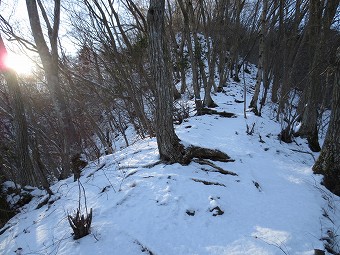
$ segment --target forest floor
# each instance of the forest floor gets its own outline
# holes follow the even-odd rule
[[[228,154],[235,162],[212,162],[217,166],[238,175],[223,174],[212,167],[194,162],[187,166],[158,164],[152,167],[159,159],[155,138],[139,140],[130,146],[92,162],[83,170],[80,185],[71,178],[57,182],[51,188],[55,195],[50,198],[50,203],[35,209],[47,196],[45,192],[34,188],[32,192],[35,196],[30,203],[24,206],[19,213],[6,224],[0,237],[0,254],[69,254],[166,255],[247,255],[265,255],[280,254],[303,255],[314,254],[314,249],[324,250],[324,243],[331,235],[338,236],[340,232],[335,226],[339,226],[340,216],[340,200],[320,185],[321,177],[313,174],[311,168],[318,153],[311,153],[305,140],[296,138],[294,143],[289,144],[281,143],[278,137],[281,128],[280,123],[275,121],[274,105],[265,106],[262,117],[257,117],[251,112],[247,112],[247,119],[243,115],[243,103],[235,103],[243,100],[243,80],[239,83],[230,82],[225,93],[213,94],[213,98],[219,106],[215,110],[236,113],[236,118],[224,118],[217,115],[192,116],[176,127],[176,132],[184,145],[194,145],[220,150]],[[78,206],[80,195],[82,211],[85,212],[85,196],[88,212],[92,207],[93,217],[90,235],[74,241],[67,216],[74,213]],[[256,73],[254,67],[251,74],[244,76],[248,89],[254,85]],[[251,135],[247,134],[247,125],[254,128]],[[250,102],[250,92],[246,102]],[[334,249],[339,244],[333,243]]]

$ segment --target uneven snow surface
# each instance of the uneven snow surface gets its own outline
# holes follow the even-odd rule
[[[129,147],[108,156],[104,156],[84,169],[80,181],[86,193],[86,206],[93,209],[93,218],[91,234],[79,240],[73,240],[72,232],[67,219],[67,214],[73,214],[78,205],[79,193],[78,183],[71,178],[55,183],[52,189],[55,194],[50,200],[55,202],[37,209],[37,205],[46,198],[45,191],[35,190],[41,194],[35,198],[7,223],[6,230],[0,237],[0,254],[69,254],[166,255],[258,255],[287,254],[312,255],[317,248],[323,249],[323,244],[319,239],[323,236],[324,219],[322,214],[328,203],[321,195],[332,196],[319,185],[321,177],[313,175],[311,168],[314,162],[312,154],[293,151],[309,151],[305,141],[299,138],[292,144],[281,143],[276,137],[280,130],[280,124],[274,121],[273,106],[266,107],[262,117],[256,117],[251,113],[247,112],[247,120],[243,116],[243,103],[235,103],[234,99],[243,100],[242,91],[243,83],[231,83],[224,93],[217,94],[212,97],[219,106],[216,110],[237,113],[237,118],[223,118],[216,115],[193,116],[176,127],[176,132],[185,145],[191,144],[220,150],[228,154],[235,162],[226,163],[214,162],[217,166],[237,174],[237,176],[223,175],[210,166],[193,163],[187,166],[158,164],[151,168],[146,166],[158,161],[157,144],[155,138],[138,141]],[[253,135],[246,135],[246,125],[251,126],[255,123]],[[253,74],[245,76],[248,86],[254,83]],[[85,211],[84,193],[81,186],[81,210]]]

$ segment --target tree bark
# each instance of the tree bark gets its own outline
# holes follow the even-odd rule
[[[323,183],[330,191],[339,196],[340,196],[340,127],[340,62],[340,46],[337,50],[337,64],[336,68],[335,81],[333,90],[332,107],[331,115],[329,125],[324,143],[319,157],[313,167],[314,173],[320,174],[324,174]]]
[[[179,139],[175,133],[173,123],[173,104],[172,81],[169,66],[169,58],[164,38],[164,20],[165,0],[150,0],[150,3],[147,18],[148,23],[149,47],[150,61],[152,74],[156,89],[156,112],[155,121],[157,142],[160,155],[160,159],[172,163],[182,161],[184,150],[183,146],[180,144]]]

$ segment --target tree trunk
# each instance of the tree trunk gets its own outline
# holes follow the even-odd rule
[[[321,44],[322,36],[320,36],[321,31],[321,27],[322,7],[320,1],[316,0],[311,0],[309,4],[310,4],[310,16],[308,25],[310,46],[309,49],[310,55],[310,63],[309,67],[310,73],[309,80],[309,84],[307,88],[304,92],[306,93],[305,97],[307,101],[303,114],[302,119],[302,124],[299,133],[302,137],[306,137],[308,141],[309,146],[312,151],[317,152],[321,150],[318,140],[318,131],[317,127],[318,113],[318,105],[319,97],[321,93],[321,89],[320,76],[321,71],[318,67],[320,62],[321,54]]]
[[[264,56],[265,44],[264,39],[266,31],[266,18],[267,12],[268,0],[263,0],[263,4],[261,20],[261,28],[259,46],[258,68],[258,69],[255,88],[254,94],[250,103],[249,107],[253,109],[253,112],[257,115],[259,114],[257,105],[260,91],[261,83],[263,79],[263,66]]]
[[[208,32],[208,25],[212,25],[207,22],[207,18],[205,12],[205,6],[203,0],[199,0],[197,4],[199,5],[201,19],[202,19],[203,30],[204,38],[206,39],[207,43],[206,42],[207,53],[206,55],[209,73],[208,71],[208,79],[206,76],[204,64],[202,60],[202,54],[205,54],[200,50],[199,58],[200,68],[204,86],[204,98],[203,102],[204,106],[209,107],[217,107],[216,103],[212,100],[211,93],[212,87],[216,88],[215,81],[215,69],[217,57],[216,46],[216,42],[215,42],[211,32]],[[193,9],[191,4],[190,12],[194,15]],[[191,18],[194,24],[194,17]],[[200,49],[202,47],[197,47]],[[199,43],[197,40],[197,44]]]
[[[192,41],[190,33],[190,21],[188,12],[188,8],[185,7],[183,0],[178,0],[179,5],[183,15],[184,23],[184,35],[187,41],[188,45],[188,51],[190,58],[193,77],[192,80],[192,84],[194,92],[195,100],[195,104],[197,112],[199,113],[203,107],[203,106],[200,94],[200,88],[198,80],[198,63],[197,63],[193,49]]]
[[[180,46],[180,53],[179,51],[180,56],[179,58],[180,64],[179,68],[181,80],[181,86],[180,93],[183,94],[184,94],[186,89],[187,89],[186,78],[186,61],[187,61],[184,55],[185,37],[184,39],[185,35],[183,33],[182,36]]]
[[[4,75],[7,83],[8,89],[11,95],[13,101],[14,121],[14,126],[16,142],[16,148],[18,168],[19,169],[18,178],[18,183],[25,185],[37,186],[37,181],[35,177],[32,163],[29,150],[29,136],[25,111],[22,94],[19,85],[16,73],[12,70],[4,67]],[[0,34],[0,49],[2,55],[6,56],[7,52],[2,38]]]
[[[232,48],[231,55],[232,55],[231,64],[232,68],[231,69],[235,71],[233,77],[234,81],[238,82],[240,81],[239,76],[239,51],[241,38],[240,37],[240,27],[241,29],[240,21],[240,17],[245,1],[237,0],[235,4],[236,5],[235,18],[235,35],[234,44]]]
[[[211,96],[211,91],[212,87],[215,83],[215,65],[217,58],[217,53],[215,47],[215,45],[212,49],[212,54],[209,67],[209,78],[207,84],[204,89],[205,90],[204,99],[204,106],[209,107],[216,107],[217,105],[213,100]]]
[[[156,116],[155,121],[157,142],[161,160],[167,161],[172,163],[177,162],[181,162],[184,153],[184,149],[174,131],[173,120],[173,112],[172,81],[169,66],[169,57],[164,38],[164,18],[165,0],[150,0],[150,4],[147,16],[148,24],[150,62],[151,66],[152,74],[156,89]]]
[[[332,110],[329,125],[324,143],[319,157],[313,167],[314,174],[315,173],[324,175],[323,184],[331,191],[336,195],[340,196],[340,127],[340,62],[340,46],[337,50],[337,64],[336,68],[335,81],[333,91],[332,106]]]
[[[37,172],[37,176],[39,176],[39,179],[42,186],[45,189],[49,195],[53,195],[53,193],[50,188],[49,185],[50,187],[47,177],[47,170],[44,164],[41,159],[41,155],[40,155],[38,143],[36,137],[32,137],[34,138],[31,138],[31,142],[32,146],[31,145],[32,153],[33,163]]]
[[[33,37],[44,69],[48,87],[51,94],[54,106],[62,129],[61,132],[61,137],[63,137],[63,147],[64,155],[62,155],[63,161],[63,169],[60,178],[63,179],[70,175],[71,171],[70,159],[76,155],[80,155],[81,148],[80,145],[80,139],[75,129],[70,112],[67,106],[67,103],[61,89],[59,77],[58,62],[58,47],[57,47],[60,18],[60,0],[55,0],[53,27],[46,21],[47,17],[44,17],[47,26],[51,48],[51,52],[49,49],[44,38],[39,17],[36,0],[26,0],[26,5]],[[41,6],[40,5],[42,11],[44,11]]]

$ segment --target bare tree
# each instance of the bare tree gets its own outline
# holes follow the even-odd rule
[[[93,1],[84,0],[84,4],[88,11],[90,22],[77,30],[86,38],[90,38],[98,46],[91,50],[98,52],[96,56],[103,68],[106,74],[111,80],[111,84],[105,84],[115,91],[111,95],[125,101],[131,123],[135,126],[141,137],[150,136],[154,136],[154,130],[150,119],[145,110],[147,107],[145,104],[147,97],[150,97],[154,90],[153,84],[151,83],[149,75],[145,67],[146,57],[146,32],[144,26],[144,18],[137,18],[142,15],[137,6],[132,6],[132,1],[126,1],[123,3],[129,7],[126,11],[127,16],[131,16],[137,20],[132,19],[134,23],[130,23],[124,24],[124,20],[121,19],[111,2],[107,4],[97,0]],[[76,17],[75,22],[81,24],[87,22]]]
[[[169,66],[169,58],[164,36],[165,33],[164,28],[164,20],[165,0],[150,0],[150,4],[147,17],[148,25],[150,64],[151,62],[152,75],[156,89],[156,109],[155,126],[157,142],[161,160],[172,162],[181,162],[183,155],[184,147],[180,144],[179,139],[175,133],[173,125],[173,106],[172,81]]]
[[[263,69],[264,63],[265,39],[265,35],[267,32],[267,27],[266,20],[268,4],[268,0],[263,0],[262,12],[261,19],[261,28],[259,38],[260,36],[259,48],[258,65],[258,69],[256,81],[254,94],[250,103],[250,108],[252,108],[255,114],[258,115],[259,113],[257,105],[260,91],[261,84],[263,80]]]
[[[61,173],[60,178],[65,178],[69,176],[72,168],[76,178],[78,178],[80,170],[75,165],[71,166],[70,162],[73,162],[80,157],[81,149],[80,140],[73,123],[71,113],[62,91],[60,82],[58,62],[59,58],[58,53],[58,34],[60,22],[60,0],[54,0],[54,6],[53,23],[50,22],[45,9],[40,0],[26,0],[26,5],[33,37],[44,69],[48,87],[51,94],[54,105],[61,127],[61,137],[63,137],[63,147],[64,152],[63,157],[63,170]],[[37,3],[38,3],[41,13],[47,27],[48,36],[50,44],[50,50],[47,44],[43,33],[38,10]]]
[[[322,60],[322,48],[325,43],[328,30],[329,30],[335,15],[340,0],[328,1],[309,0],[309,19],[308,23],[309,49],[310,58],[309,59],[309,65],[308,86],[304,91],[304,96],[301,100],[305,100],[305,106],[303,110],[302,121],[301,127],[298,134],[307,138],[310,149],[316,152],[321,150],[318,139],[318,131],[317,122],[319,117],[319,113],[318,109],[322,98],[320,96],[322,89],[322,79],[321,79],[323,70],[320,68]]]
[[[29,148],[29,140],[28,127],[25,112],[24,102],[16,73],[12,70],[8,68],[4,67],[4,74],[7,84],[8,89],[13,99],[14,122],[16,141],[16,149],[19,173],[18,174],[18,183],[25,185],[37,185],[37,181],[34,172],[32,162],[30,157]],[[0,49],[2,57],[8,53],[7,52],[2,38],[0,34]]]
[[[329,125],[324,143],[319,157],[313,167],[313,172],[324,175],[323,184],[330,190],[334,193],[339,196],[340,194],[340,153],[339,155],[340,147],[340,84],[340,47],[338,47],[336,55],[337,55],[337,62],[335,70],[335,79],[333,91],[332,106],[332,110]]]
[[[7,86],[10,93],[13,101],[14,119],[14,130],[16,141],[16,148],[18,168],[19,170],[17,182],[23,185],[32,185],[36,186],[41,184],[47,192],[47,193],[51,195],[53,194],[49,187],[49,184],[45,172],[40,168],[44,165],[39,161],[37,161],[41,159],[36,154],[37,150],[35,150],[36,146],[30,146],[30,137],[28,129],[28,123],[26,117],[26,113],[22,93],[17,76],[16,72],[8,68],[4,67],[4,75],[7,82]],[[0,51],[2,56],[7,54],[7,52],[2,38],[0,34]],[[30,150],[34,151],[31,158]],[[39,167],[35,167],[36,164]]]
[[[310,45],[309,49],[312,56],[310,58],[310,68],[309,85],[305,91],[307,100],[306,106],[304,110],[302,121],[302,125],[299,131],[300,135],[308,137],[307,138],[309,146],[312,151],[320,151],[321,149],[318,140],[318,131],[317,126],[318,112],[317,108],[319,95],[321,91],[320,88],[320,78],[319,74],[320,70],[316,67],[319,63],[320,56],[321,52],[318,43],[320,39],[319,35],[321,31],[321,25],[322,9],[321,2],[316,0],[310,0],[310,16],[308,26]]]
[[[192,24],[191,19],[191,15],[189,15],[189,3],[187,1],[185,5],[183,0],[177,0],[178,2],[183,15],[184,29],[184,33],[183,31],[184,36],[183,41],[185,37],[186,42],[187,40],[188,49],[188,53],[189,53],[192,72],[193,77],[192,79],[192,83],[195,99],[195,103],[197,112],[199,113],[203,107],[203,106],[200,94],[199,78],[198,75],[199,74],[198,67],[197,58],[196,60],[194,49],[193,51],[193,46],[191,34],[191,30],[190,28]],[[197,31],[193,31],[194,34]]]
[[[239,76],[239,55],[241,36],[241,25],[240,21],[241,15],[242,10],[245,4],[245,0],[241,1],[242,0],[236,0],[234,10],[235,8],[234,15],[235,24],[234,33],[234,41],[231,50],[231,66],[232,70],[231,71],[231,75],[235,81],[239,82],[240,81]],[[232,74],[233,72],[234,70],[234,74]]]

